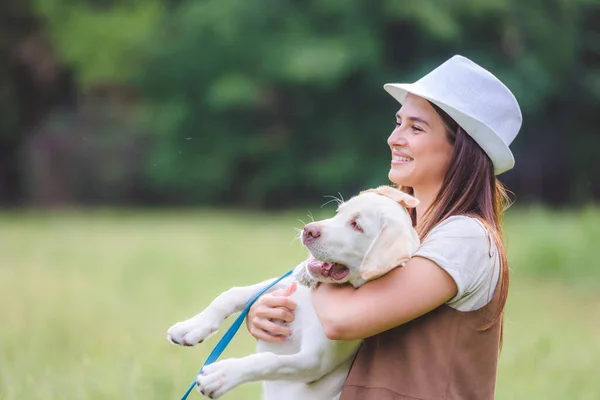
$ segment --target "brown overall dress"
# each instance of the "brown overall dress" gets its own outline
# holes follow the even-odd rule
[[[358,352],[339,400],[492,400],[494,397],[501,328],[500,321],[486,331],[477,330],[486,324],[497,306],[499,294],[498,284],[492,301],[478,311],[462,312],[445,305],[407,323],[372,337],[365,339]]]

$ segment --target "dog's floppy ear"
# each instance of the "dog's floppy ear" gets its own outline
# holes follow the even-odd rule
[[[412,208],[416,207],[419,203],[418,199],[398,189],[394,188],[390,186],[383,185],[376,188],[370,189],[360,192],[361,194],[370,192],[374,193],[388,197],[404,206],[408,208]]]
[[[383,224],[378,234],[368,250],[364,258],[360,268],[360,275],[366,281],[371,280],[383,275],[392,269],[402,264],[408,260],[416,250],[419,244],[418,237],[412,228],[402,229],[402,222],[386,220]]]

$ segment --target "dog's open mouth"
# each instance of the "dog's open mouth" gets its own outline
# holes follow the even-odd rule
[[[347,276],[350,270],[345,266],[339,263],[325,262],[318,260],[312,257],[307,266],[308,270],[313,274],[332,279],[337,281],[341,280]]]

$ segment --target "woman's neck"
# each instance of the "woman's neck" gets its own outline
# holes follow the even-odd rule
[[[427,211],[431,206],[435,200],[438,194],[441,185],[438,187],[432,187],[428,188],[424,187],[413,188],[413,195],[419,200],[419,204],[416,208],[416,212],[417,220],[418,221],[424,216]]]

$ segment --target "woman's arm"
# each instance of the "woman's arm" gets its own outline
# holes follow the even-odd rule
[[[362,339],[382,332],[407,322],[436,308],[454,297],[457,292],[456,284],[449,274],[432,261],[417,256],[409,260],[404,267],[396,268],[377,280],[368,282],[358,289],[348,286],[320,285],[312,293],[313,304],[328,338],[335,340],[353,340]]]

